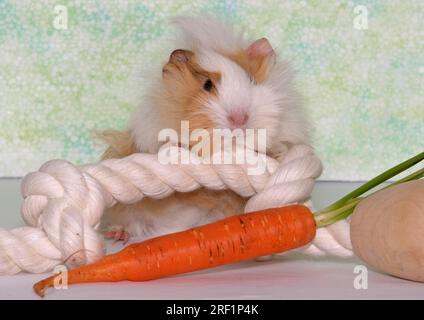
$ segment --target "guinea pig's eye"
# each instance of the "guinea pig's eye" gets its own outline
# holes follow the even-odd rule
[[[203,89],[209,92],[212,90],[213,86],[213,82],[209,79],[208,79],[204,82]]]

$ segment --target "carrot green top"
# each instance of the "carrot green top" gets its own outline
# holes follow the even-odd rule
[[[359,197],[363,194],[398,174],[418,163],[424,159],[424,152],[422,152],[417,155],[391,168],[367,182],[343,197],[325,208],[320,210],[315,213],[315,218],[317,227],[324,227],[347,217],[351,214],[356,206],[364,197]],[[405,182],[422,178],[424,175],[424,168],[422,168],[397,181],[392,183],[385,187],[383,189]],[[378,190],[372,193],[380,191]]]

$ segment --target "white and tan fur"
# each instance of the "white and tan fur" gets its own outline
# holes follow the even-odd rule
[[[267,154],[277,158],[283,157],[290,145],[300,143],[308,143],[307,124],[303,116],[299,96],[292,85],[293,73],[288,63],[279,61],[275,52],[265,38],[250,42],[237,35],[229,25],[209,17],[179,17],[172,22],[181,30],[182,35],[176,51],[171,54],[168,60],[157,73],[157,78],[152,80],[151,86],[140,107],[134,114],[127,131],[121,132],[110,130],[103,133],[103,138],[109,145],[102,158],[124,157],[135,152],[157,153],[161,145],[158,141],[158,132],[164,128],[171,128],[179,132],[181,120],[189,120],[190,130],[201,128],[209,130],[216,128],[232,128],[236,127],[256,129],[265,128],[267,133]],[[116,205],[107,211],[104,218],[103,225],[112,232],[112,237],[123,239],[121,230],[125,230],[132,236],[144,239],[216,220],[234,214],[241,213],[247,200],[229,191],[213,191],[201,189],[190,193],[176,193],[168,198],[159,200],[145,199],[133,205]],[[204,89],[204,84],[209,78],[214,85],[209,92]],[[232,114],[245,116],[245,120],[233,121]]]

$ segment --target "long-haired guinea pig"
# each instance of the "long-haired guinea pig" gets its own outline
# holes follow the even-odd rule
[[[189,121],[189,130],[202,129],[210,130],[217,128],[266,129],[266,153],[275,158],[282,158],[292,144],[308,143],[307,125],[302,112],[299,96],[292,84],[293,73],[289,65],[277,59],[277,55],[269,41],[265,37],[255,41],[248,41],[234,31],[230,25],[209,17],[180,17],[172,21],[181,32],[180,43],[157,72],[157,79],[152,80],[151,86],[145,96],[139,109],[135,111],[127,130],[122,132],[110,130],[103,133],[103,138],[109,145],[102,158],[118,158],[137,152],[157,153],[162,144],[158,140],[158,133],[165,128],[171,128],[179,132],[183,120]],[[106,237],[122,240],[127,240],[129,236],[144,239],[206,223],[231,215],[241,213],[247,200],[231,191],[213,191],[200,189],[190,193],[176,193],[165,199],[155,200],[146,198],[138,203],[131,205],[118,204],[106,211],[103,221],[103,226],[106,230]]]

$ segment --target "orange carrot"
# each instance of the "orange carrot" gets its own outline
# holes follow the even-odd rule
[[[285,207],[269,209],[233,216],[220,221],[188,230],[158,237],[139,243],[130,245],[119,252],[105,257],[97,262],[70,270],[68,274],[68,284],[94,282],[113,282],[126,280],[135,281],[144,281],[223,265],[251,259],[256,257],[278,253],[303,246],[311,241],[315,237],[316,227],[313,215],[307,207],[300,205],[293,205]],[[38,295],[43,296],[46,288],[52,287],[56,276],[52,276],[35,284],[34,289]]]

